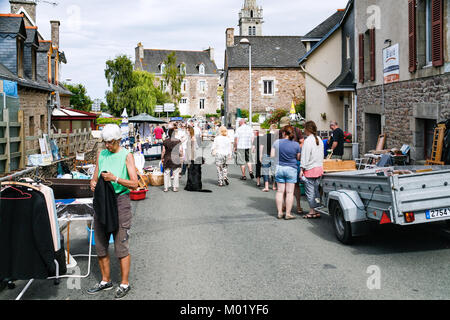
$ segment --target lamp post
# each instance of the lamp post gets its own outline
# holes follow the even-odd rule
[[[247,46],[248,44],[249,50],[249,120],[250,126],[251,128],[253,124],[252,121],[252,71],[251,67],[252,61],[251,46],[250,42],[247,38],[243,38],[240,42],[240,44],[243,46]]]

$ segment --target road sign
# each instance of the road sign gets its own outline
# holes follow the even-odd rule
[[[164,105],[164,112],[174,112],[175,110],[175,104],[169,103],[165,104]]]
[[[159,105],[155,106],[155,112],[159,113],[160,112],[164,112],[164,107],[162,105]]]

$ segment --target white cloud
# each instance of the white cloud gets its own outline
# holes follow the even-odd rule
[[[134,59],[134,49],[138,42],[142,42],[145,48],[201,50],[211,47],[215,48],[215,60],[219,68],[223,67],[225,44],[225,29],[233,26],[238,34],[238,14],[245,0],[79,0],[78,0],[51,0],[59,3],[56,7],[42,2],[37,5],[37,22],[40,32],[46,39],[50,39],[50,20],[61,20],[60,33],[60,47],[65,53],[69,64],[62,66],[63,79],[71,78],[73,82],[79,82],[85,84],[92,98],[104,98],[104,92],[108,89],[104,75],[105,61],[123,53]],[[262,32],[267,35],[303,35],[334,13],[336,9],[345,7],[347,0],[322,0],[318,1],[304,0],[257,0],[263,6],[265,23]],[[10,12],[8,0],[0,0],[0,12],[5,13]]]

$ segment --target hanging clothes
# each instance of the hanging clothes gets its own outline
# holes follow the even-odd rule
[[[103,225],[108,237],[110,234],[114,233],[118,230],[119,226],[118,217],[117,196],[113,186],[111,182],[106,182],[100,174],[95,190],[93,202],[95,213],[101,225]]]
[[[55,201],[53,189],[40,183],[38,187],[44,196],[46,201],[49,218],[51,227],[52,235],[54,246],[55,251],[60,250],[61,246],[61,238],[59,229],[59,225],[56,206]]]
[[[15,186],[13,187],[6,187],[0,193],[0,279],[6,278],[19,280],[38,279],[45,279],[56,274],[54,244],[47,205],[45,197],[41,192],[22,186]]]

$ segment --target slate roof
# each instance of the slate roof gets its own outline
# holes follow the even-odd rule
[[[25,36],[26,36],[25,26],[23,21],[23,17],[19,16],[9,15],[0,15],[0,36],[4,37],[12,34],[16,34],[21,33]]]
[[[255,36],[251,37],[235,36],[235,45],[232,47],[227,47],[226,51],[228,68],[248,68],[249,60],[247,47],[240,45],[241,39],[246,38],[250,41],[252,48],[252,68],[299,68],[298,59],[306,53],[306,49],[299,36]]]
[[[17,82],[19,86],[26,87],[41,90],[47,91],[49,92],[54,91],[49,85],[48,83],[41,81],[34,81],[30,79],[26,78],[20,78],[15,75],[11,72],[4,65],[0,63],[0,79],[2,79]]]
[[[304,40],[313,39],[321,39],[334,27],[339,23],[340,23],[345,13],[345,10],[339,10],[336,12],[316,27],[305,35],[303,38]]]
[[[327,92],[346,91],[355,91],[356,86],[353,82],[355,77],[354,76],[353,72],[351,70],[347,69],[347,70],[343,71],[333,83],[327,88]]]
[[[35,29],[28,29],[27,27],[26,31],[27,37],[25,41],[26,46],[28,43],[29,45],[34,44],[37,46],[39,46],[38,36],[37,34],[37,30]]]
[[[162,62],[166,60],[167,56],[171,53],[175,51],[177,60],[177,65],[184,63],[186,66],[186,75],[195,74],[199,74],[198,66],[202,63],[205,65],[205,74],[218,74],[217,69],[215,62],[211,61],[210,58],[209,52],[205,51],[192,51],[170,50],[144,49],[144,53],[143,66],[143,70],[153,73],[157,74],[161,73],[159,67]]]

